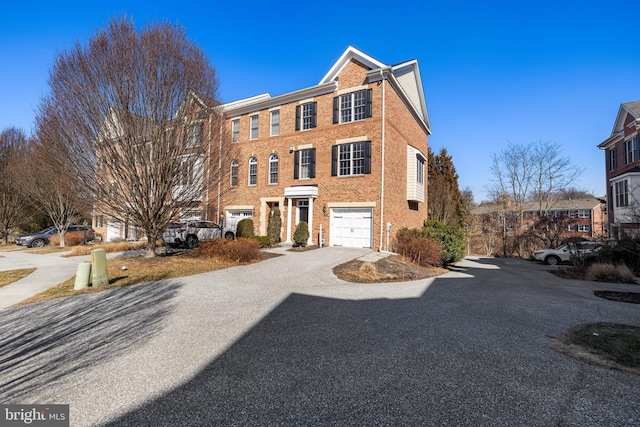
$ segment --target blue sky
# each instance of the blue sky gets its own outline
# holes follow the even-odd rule
[[[452,156],[460,177],[460,188],[471,187],[477,201],[488,198],[485,191],[492,178],[489,169],[492,155],[512,143],[547,141],[558,143],[565,154],[586,171],[576,186],[600,195],[605,193],[604,156],[596,145],[609,136],[621,102],[640,100],[640,55],[636,53],[634,11],[629,1],[606,1],[541,0],[536,2],[472,1],[445,2],[439,1],[307,3],[299,2],[240,2],[98,1],[34,2],[26,1],[0,5],[3,21],[0,32],[0,130],[15,125],[30,134],[35,110],[48,89],[47,79],[54,57],[76,40],[83,43],[113,17],[131,16],[140,27],[149,21],[180,23],[186,30],[188,37],[204,50],[219,73],[221,99],[226,102],[267,92],[274,96],[317,84],[349,44],[389,65],[409,59],[418,59],[433,132],[428,141],[436,153],[444,146]]]

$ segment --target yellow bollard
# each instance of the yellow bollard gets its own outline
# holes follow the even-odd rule
[[[74,286],[74,290],[80,290],[88,287],[90,278],[91,270],[91,262],[87,261],[84,261],[78,264],[77,272]]]
[[[107,286],[109,283],[107,268],[106,251],[103,249],[95,249],[91,251],[92,262],[91,260],[92,270],[92,286],[94,287]]]

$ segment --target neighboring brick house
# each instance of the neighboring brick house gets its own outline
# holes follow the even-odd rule
[[[317,85],[274,97],[266,94],[222,105],[226,129],[222,148],[234,143],[237,155],[224,169],[227,175],[221,184],[228,188],[221,200],[220,216],[228,222],[252,216],[257,234],[266,235],[269,214],[276,206],[282,212],[282,241],[291,242],[296,225],[301,221],[308,222],[311,236],[308,243],[329,245],[388,249],[395,232],[402,227],[420,227],[427,215],[425,169],[428,136],[431,132],[417,60],[412,60],[389,66],[350,46]]]
[[[567,237],[583,237],[589,239],[598,239],[607,235],[607,207],[600,198],[583,198],[581,199],[567,199],[555,201],[551,207],[542,212],[547,218],[554,219],[553,223],[564,227],[563,235]],[[522,226],[527,229],[535,228],[541,214],[539,202],[528,202],[523,205]],[[482,203],[472,211],[474,215],[492,215],[499,218],[501,210],[493,203]],[[517,228],[517,214],[512,210],[506,214],[506,221],[502,222],[496,219],[493,223],[512,229]]]
[[[637,234],[640,230],[640,101],[621,103],[610,137],[597,146],[605,151],[605,162],[607,186],[609,233],[610,237],[620,237],[625,234],[632,233]]]
[[[390,249],[395,232],[402,227],[421,227],[427,215],[426,155],[430,126],[417,60],[412,60],[389,66],[352,47],[348,47],[317,85],[273,97],[264,94],[220,105],[212,114],[223,114],[223,130],[206,129],[199,134],[213,152],[220,150],[220,164],[211,156],[203,176],[219,175],[217,188],[206,187],[201,208],[183,212],[183,216],[233,224],[244,218],[253,218],[256,234],[266,235],[269,215],[276,206],[280,210],[282,222],[281,241],[291,242],[297,223],[307,221],[310,233],[308,244],[373,248],[379,250]],[[114,221],[111,236],[125,237],[130,229]],[[95,215],[93,225],[107,229],[107,221]]]
[[[584,237],[590,239],[597,239],[606,236],[607,216],[606,206],[599,198],[584,198],[582,199],[569,199],[556,201],[551,208],[547,209],[546,214],[548,218],[563,218],[563,223],[566,227],[567,237]],[[523,224],[529,227],[533,227],[539,214],[539,203],[530,202],[525,205]]]

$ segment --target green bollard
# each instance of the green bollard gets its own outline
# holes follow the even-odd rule
[[[74,290],[80,290],[88,287],[90,278],[91,270],[91,262],[87,261],[84,261],[78,264],[77,272],[74,286]]]
[[[91,260],[92,269],[92,286],[94,287],[107,286],[109,283],[107,268],[106,251],[103,249],[95,249],[91,251],[92,262]]]

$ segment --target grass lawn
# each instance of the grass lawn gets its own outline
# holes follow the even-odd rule
[[[36,270],[36,268],[30,268],[26,269],[22,269],[5,271],[0,271],[0,288],[7,285],[17,281],[27,276]]]
[[[611,368],[640,374],[640,327],[620,324],[604,323],[591,323],[575,327],[558,339],[552,342],[552,348],[571,356],[591,363]]]
[[[188,254],[172,256],[160,256],[153,258],[146,258],[142,257],[119,259],[108,259],[107,264],[109,285],[97,288],[91,287],[78,291],[74,290],[75,277],[48,289],[18,304],[24,305],[55,298],[102,291],[135,284],[185,276],[226,268],[238,264],[227,261],[203,258],[197,258]]]

